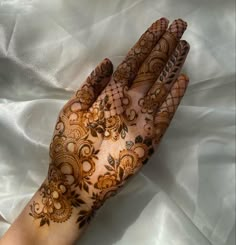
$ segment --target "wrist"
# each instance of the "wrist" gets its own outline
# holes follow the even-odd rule
[[[61,245],[66,245],[73,244],[81,235],[86,228],[89,220],[93,210],[85,203],[81,206],[72,207],[71,201],[63,198],[64,202],[55,202],[55,200],[49,198],[49,194],[46,199],[42,192],[42,187],[46,187],[48,184],[47,179],[35,194],[16,220],[0,241],[0,245],[26,245],[30,244],[41,245],[52,245],[56,244]],[[56,207],[52,209],[51,203],[54,203]],[[60,205],[64,206],[60,209]],[[56,197],[55,192],[53,197]],[[67,217],[65,220],[65,213]]]

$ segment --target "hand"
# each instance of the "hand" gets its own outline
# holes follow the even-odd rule
[[[168,21],[163,18],[153,23],[129,52],[126,57],[113,74],[112,62],[107,59],[97,66],[81,87],[60,112],[50,147],[50,156],[51,160],[47,179],[40,188],[40,199],[32,202],[30,214],[34,219],[39,221],[39,226],[49,225],[54,222],[59,223],[65,222],[71,218],[74,209],[79,228],[84,227],[89,221],[94,211],[100,207],[108,197],[114,195],[121,186],[145,164],[159,143],[169,124],[187,87],[188,79],[185,75],[179,75],[190,47],[186,41],[180,41],[181,37],[187,26],[183,20],[176,20],[168,27]]]

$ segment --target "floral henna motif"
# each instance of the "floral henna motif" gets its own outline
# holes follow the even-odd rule
[[[42,185],[39,190],[42,198],[42,205],[39,203],[34,201],[30,206],[31,211],[30,215],[36,219],[40,219],[40,227],[46,224],[50,226],[50,220],[54,222],[60,223],[64,222],[69,219],[72,213],[72,207],[78,207],[85,203],[75,191],[72,191],[70,186],[67,182],[65,177],[58,169],[51,165],[49,171],[49,176],[47,182]]]
[[[99,175],[96,184],[93,186],[100,191],[98,192],[100,193],[94,194],[93,199],[95,200],[94,204],[94,208],[100,207],[105,200],[109,197],[113,195],[117,192],[117,189],[124,185],[124,184],[128,178],[136,173],[141,167],[141,166],[147,162],[147,158],[153,153],[152,139],[147,137],[145,139],[140,135],[135,138],[135,141],[126,141],[126,145],[125,149],[120,151],[119,156],[116,160],[112,155],[108,155],[107,160],[108,164],[104,166],[107,170],[104,175]]]
[[[126,133],[128,132],[128,128],[124,119],[121,115],[113,115],[107,118],[105,118],[105,116],[106,112],[110,110],[111,106],[111,104],[109,101],[109,97],[110,96],[106,95],[103,100],[100,100],[99,103],[96,103],[87,114],[87,117],[92,119],[88,121],[88,127],[90,130],[92,135],[96,137],[98,133],[99,134],[103,134],[104,139],[108,140],[109,139],[115,141],[119,139],[119,135],[121,135],[121,138],[125,138]],[[98,115],[99,116],[94,116],[94,115]]]
[[[110,153],[107,158],[108,164],[105,165],[106,172],[102,175],[98,175],[97,181],[94,185],[96,192],[93,192],[91,199],[93,202],[92,206],[90,210],[86,210],[80,211],[79,216],[77,220],[80,228],[85,224],[89,223],[91,219],[94,215],[96,211],[102,206],[107,199],[115,195],[120,188],[125,184],[125,182],[141,168],[141,166],[147,162],[147,158],[153,154],[152,139],[147,137],[145,139],[140,135],[135,138],[135,141],[126,141],[126,145],[125,149],[120,151],[119,156],[116,160]]]

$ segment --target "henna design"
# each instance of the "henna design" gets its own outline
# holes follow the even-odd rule
[[[64,107],[60,114],[56,125],[53,139],[50,148],[50,156],[52,160],[48,173],[48,178],[40,188],[39,192],[42,198],[39,202],[34,201],[30,206],[30,215],[35,219],[40,219],[40,226],[50,224],[50,220],[59,223],[64,222],[69,219],[72,213],[72,207],[87,206],[78,193],[76,192],[77,188],[88,193],[91,184],[90,177],[95,171],[95,160],[99,151],[94,149],[93,142],[88,138],[91,131],[86,124],[92,116],[84,112],[79,109],[84,109],[90,105],[101,88],[107,83],[107,79],[111,72],[112,67],[109,61],[105,60],[90,75],[80,90],[77,91],[76,96],[69,101]],[[102,86],[98,89],[99,84]],[[103,117],[97,113],[99,117]]]
[[[161,19],[153,23],[148,29],[140,38],[136,44],[134,46],[128,53],[126,57],[122,63],[120,64],[116,70],[113,75],[113,79],[119,83],[124,82],[124,81],[129,85],[130,83],[135,77],[141,64],[142,64],[148,55],[152,50],[156,44],[157,42],[164,33],[166,29],[168,24],[168,20],[164,18],[161,18]]]
[[[79,228],[83,228],[87,223],[88,225],[93,217],[94,217],[95,213],[94,209],[89,209],[91,210],[81,210],[78,214],[78,218],[76,222],[79,223]]]
[[[40,226],[47,224],[49,225],[51,220],[54,222],[60,223],[64,222],[69,219],[72,213],[72,207],[78,207],[85,203],[75,191],[72,191],[65,177],[57,168],[52,165],[51,164],[49,170],[48,183],[41,184],[40,190],[40,194],[42,197],[42,202],[43,206],[41,208],[39,203],[34,201],[30,206],[31,211],[30,214],[35,219],[40,219]]]
[[[154,125],[156,129],[155,136],[155,144],[158,144],[163,136],[170,123],[179,104],[185,92],[189,80],[187,76],[185,75],[180,75],[177,80],[174,84],[171,90],[166,99],[161,106],[155,117],[154,121]]]
[[[126,113],[124,118],[118,117],[117,116],[123,113],[130,103],[130,99],[126,92],[128,89],[127,85],[134,79],[140,66],[156,44],[167,28],[168,22],[164,17],[152,24],[152,25],[141,37],[137,43],[134,46],[128,53],[125,59],[118,67],[114,73],[113,78],[103,92],[98,98],[91,110],[94,110],[94,108],[98,108],[100,103],[108,98],[108,102],[107,104],[111,106],[105,112],[105,118],[116,117],[114,120],[124,122],[124,119],[128,123],[133,121],[137,118],[137,114],[135,110],[131,110],[130,113]]]
[[[138,103],[141,108],[141,112],[151,114],[155,113],[157,108],[162,104],[169,90],[179,73],[182,67],[187,56],[189,50],[189,46],[187,42],[185,41],[180,41],[179,45],[176,48],[172,55],[169,59],[165,67],[161,73],[157,81],[148,92],[147,95],[139,100]]]
[[[126,141],[125,149],[120,151],[118,159],[116,159],[111,155],[109,153],[107,160],[108,164],[104,166],[107,171],[104,175],[99,175],[97,181],[94,187],[100,190],[100,194],[95,196],[95,200],[99,202],[99,203],[103,201],[108,198],[107,193],[109,192],[112,196],[118,187],[119,188],[124,185],[125,181],[136,172],[141,168],[142,164],[146,163],[147,159],[153,152],[152,139],[147,137],[145,139],[139,134],[135,139],[135,141]]]
[[[47,179],[39,189],[40,198],[32,202],[30,206],[30,214],[34,219],[39,221],[39,226],[49,225],[53,222],[59,223],[66,222],[77,211],[76,221],[80,229],[90,222],[96,211],[110,197],[116,194],[119,189],[125,184],[128,179],[138,171],[153,153],[156,141],[154,137],[161,137],[168,125],[175,111],[186,86],[181,77],[173,86],[170,93],[164,103],[162,103],[186,55],[183,50],[184,42],[180,42],[182,46],[174,53],[161,74],[158,81],[144,98],[133,98],[130,92],[132,79],[136,78],[134,83],[154,81],[161,71],[182,35],[186,25],[182,20],[175,21],[165,33],[169,21],[163,18],[152,25],[143,35],[131,50],[111,78],[112,68],[111,62],[106,59],[92,72],[82,86],[63,108],[58,118],[50,148],[50,156],[51,160]],[[163,104],[155,118],[156,102]],[[118,146],[113,151],[109,153],[109,148]],[[104,156],[107,156],[107,163],[103,162]],[[138,115],[139,105],[141,109],[140,118]],[[113,141],[118,142],[115,146]]]
[[[103,134],[104,139],[109,140],[107,139],[111,139],[114,141],[118,140],[120,135],[122,137],[120,138],[125,138],[127,131],[128,133],[128,128],[125,121],[121,115],[111,115],[108,117],[106,117],[106,112],[108,112],[111,110],[112,104],[109,100],[109,96],[107,95],[106,95],[103,100],[97,101],[90,110],[87,114],[87,117],[92,120],[89,120],[88,127],[90,130],[92,135],[96,137],[98,133],[99,134]],[[100,114],[100,116],[96,116]],[[115,103],[115,101],[112,102]],[[115,107],[114,110],[116,109]]]
[[[132,88],[139,86],[143,83],[148,83],[152,85],[156,80],[160,74],[165,65],[166,64],[169,57],[172,53],[176,47],[179,40],[182,36],[187,26],[186,22],[183,21],[179,19],[173,22],[168,29],[161,38],[150,54],[142,65],[135,79],[132,84]]]
[[[76,92],[74,100],[72,101],[74,104],[74,109],[80,110],[84,110],[88,109],[95,100],[101,91],[102,91],[109,81],[113,71],[113,66],[110,60],[108,59],[104,59],[92,72],[87,78],[86,80],[80,89]]]

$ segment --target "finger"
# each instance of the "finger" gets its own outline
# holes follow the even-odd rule
[[[137,73],[140,66],[144,61],[150,53],[157,43],[158,41],[165,32],[168,26],[168,22],[170,22],[165,18],[161,18],[152,24],[147,30],[140,38],[136,44],[131,48],[123,62],[119,65],[113,75],[114,80],[120,82],[126,83],[127,84],[131,82],[135,77]]]
[[[159,109],[154,119],[155,137],[155,143],[159,143],[162,137],[166,131],[174,115],[183,96],[185,92],[189,82],[189,80],[187,76],[182,74],[178,78],[172,87],[170,91],[165,100]]]
[[[181,70],[186,58],[190,48],[188,43],[185,41],[180,41],[175,50],[172,54],[163,70],[157,80],[152,86],[145,96],[138,101],[138,103],[141,108],[141,112],[151,114],[155,113],[159,106],[162,104],[171,88],[173,84],[176,80]]]
[[[106,58],[95,68],[83,83],[81,87],[65,106],[65,108],[69,108],[72,112],[75,112],[81,110],[87,110],[93,103],[94,102],[110,80],[113,70],[113,66],[111,61],[110,60]]]
[[[173,22],[165,33],[161,38],[150,54],[140,68],[136,77],[132,84],[131,89],[138,88],[134,90],[141,91],[144,95],[152,85],[157,79],[168,60],[170,56],[175,49],[179,41],[187,27],[187,23],[180,19]]]

